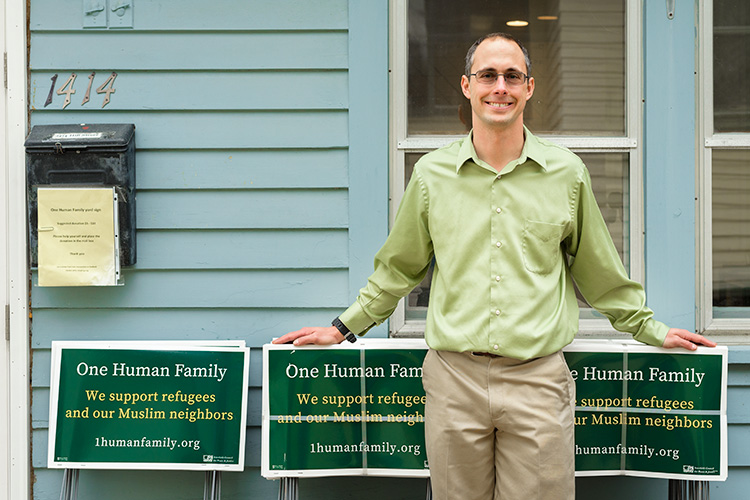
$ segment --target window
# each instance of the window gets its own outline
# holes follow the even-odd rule
[[[750,328],[750,95],[747,91],[750,85],[750,4],[740,0],[715,0],[705,3],[701,17],[704,21],[702,29],[701,73],[702,77],[699,107],[703,112],[701,123],[703,139],[703,154],[701,160],[701,210],[703,231],[700,237],[703,260],[701,300],[699,321],[702,329],[746,334]]]
[[[640,17],[640,1],[602,0],[593,3],[586,0],[469,0],[462,2],[415,0],[391,2],[392,28],[392,158],[391,193],[393,215],[416,162],[425,153],[464,136],[470,128],[470,107],[459,89],[466,51],[475,38],[490,32],[504,31],[516,36],[529,49],[536,86],[535,93],[525,111],[525,124],[536,134],[564,145],[580,155],[590,170],[596,196],[623,261],[634,279],[642,280],[642,252],[641,175],[639,141],[640,125],[640,40],[637,28]],[[402,304],[391,319],[391,331],[402,335],[418,334],[423,331],[429,291],[429,275]],[[612,331],[608,324],[582,302],[582,330]],[[529,23],[519,27],[508,26],[509,20]]]

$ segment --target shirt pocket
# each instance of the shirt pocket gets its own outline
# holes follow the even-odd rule
[[[565,225],[530,220],[526,219],[523,237],[523,245],[522,249],[524,264],[527,270],[534,273],[544,275],[548,274],[554,269],[560,258],[560,247]]]

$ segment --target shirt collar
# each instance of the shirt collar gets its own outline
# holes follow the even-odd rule
[[[515,161],[510,164],[508,170],[503,169],[503,173],[511,172],[517,166],[525,164],[527,160],[531,160],[538,164],[543,170],[547,170],[545,155],[543,153],[543,149],[538,139],[524,125],[525,142],[520,157]],[[473,130],[462,140],[456,161],[456,172],[458,173],[463,165],[469,160],[479,165],[487,165],[478,158],[478,157],[472,141],[473,135]]]

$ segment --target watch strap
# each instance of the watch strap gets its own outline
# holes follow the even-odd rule
[[[352,343],[356,342],[357,338],[356,335],[347,328],[340,319],[341,318],[337,317],[332,321],[332,326],[336,327],[346,340]]]

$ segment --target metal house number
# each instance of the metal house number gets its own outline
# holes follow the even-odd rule
[[[105,107],[111,100],[111,94],[117,92],[113,85],[117,76],[117,72],[112,72],[102,84],[95,90],[97,94],[105,94],[101,108]],[[63,110],[71,103],[72,95],[76,93],[74,86],[77,74],[72,72],[70,76],[56,92],[57,95],[66,95],[62,108]],[[88,77],[88,85],[82,101],[81,107],[90,101],[90,95],[96,73],[92,72]],[[49,93],[44,105],[46,107],[51,104],[58,76],[56,73],[51,79],[52,82]]]

